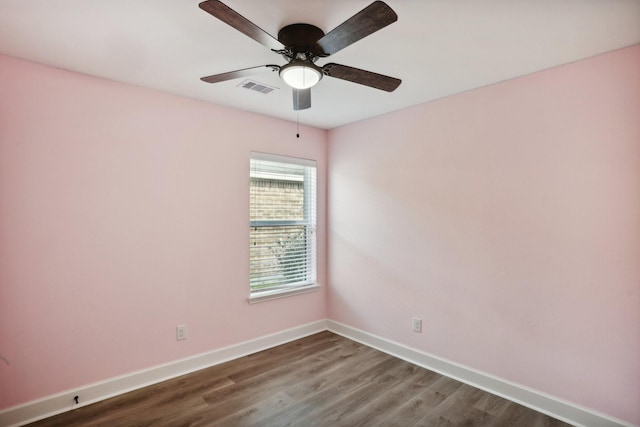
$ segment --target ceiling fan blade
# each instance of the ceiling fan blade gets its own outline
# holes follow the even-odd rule
[[[203,81],[209,83],[214,83],[226,81],[257,74],[258,73],[269,71],[277,71],[281,68],[276,65],[266,65],[262,66],[254,67],[218,74],[200,78]]]
[[[323,73],[328,76],[356,83],[378,89],[389,92],[393,91],[401,84],[401,80],[399,79],[360,69],[343,65],[332,63],[328,63],[323,68]]]
[[[303,89],[297,89],[293,88],[293,107],[295,111],[307,109],[311,107],[311,88]]]
[[[229,25],[239,31],[270,49],[280,50],[286,47],[275,38],[232,9],[218,0],[208,0],[199,4],[200,8]]]
[[[317,43],[322,49],[326,55],[331,55],[398,20],[398,15],[385,3],[381,1],[376,1],[371,4],[332,30],[320,39]]]

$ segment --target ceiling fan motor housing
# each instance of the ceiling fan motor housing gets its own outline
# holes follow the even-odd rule
[[[293,58],[297,58],[299,53],[313,56],[305,58],[313,61],[320,56],[327,56],[317,44],[317,41],[321,39],[325,34],[321,29],[311,24],[299,23],[285,26],[278,33],[278,40],[292,52]]]

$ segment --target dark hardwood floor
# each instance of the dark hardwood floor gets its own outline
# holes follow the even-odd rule
[[[562,422],[522,406],[380,352],[329,332],[323,332],[290,343],[119,396],[35,423],[30,426],[304,426],[568,426]]]

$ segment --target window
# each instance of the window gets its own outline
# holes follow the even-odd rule
[[[252,302],[309,291],[318,287],[316,281],[316,161],[277,156],[260,153],[252,153],[250,163],[250,298]]]

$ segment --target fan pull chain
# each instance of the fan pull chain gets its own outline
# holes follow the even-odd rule
[[[298,138],[300,137],[299,132],[299,111],[296,112],[297,118],[296,123],[297,127],[297,131],[296,136]]]

